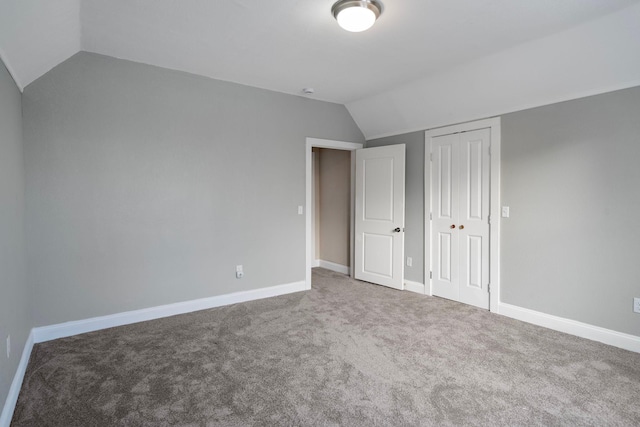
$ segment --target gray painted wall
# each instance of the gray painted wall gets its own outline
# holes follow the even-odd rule
[[[366,148],[379,146],[399,144],[406,144],[406,163],[405,192],[406,196],[405,211],[405,279],[424,284],[424,177],[424,157],[425,153],[424,140],[424,132],[414,132],[406,134],[366,141]],[[412,257],[412,267],[406,266],[406,257]]]
[[[637,213],[640,209],[640,87],[629,89],[502,115],[502,168],[501,189],[502,205],[510,206],[511,218],[502,219],[501,262],[501,301],[534,310],[634,335],[640,336],[640,314],[632,313],[632,297],[640,297],[640,269],[638,262],[640,251],[640,224]],[[406,267],[407,280],[421,281],[423,265],[415,262],[423,259],[423,186],[424,133],[417,132],[367,142],[367,147],[401,143],[407,144],[407,211],[406,254],[414,257],[414,269]]]
[[[18,365],[24,346],[32,326],[31,311],[26,275],[26,259],[24,225],[24,165],[22,135],[22,117],[21,94],[1,60],[0,63],[0,273],[0,407],[3,406]],[[8,360],[6,354],[6,338],[11,335],[11,354]]]
[[[640,219],[640,87],[629,89],[509,114],[502,117],[502,204],[510,206],[510,218],[502,220],[502,301],[508,303],[614,330],[640,336],[640,314],[632,313],[632,297],[640,297]]]
[[[305,215],[297,215],[297,206],[305,204],[305,137],[363,141],[363,137],[344,106],[234,84],[89,53],[80,52],[27,87],[23,97],[27,179],[27,239],[36,326],[40,326],[181,301],[301,281],[305,278]],[[235,264],[244,264],[245,277],[239,281],[235,277]]]
[[[350,267],[350,231],[351,165],[351,151],[322,148],[318,150],[319,156],[319,233],[319,259]]]

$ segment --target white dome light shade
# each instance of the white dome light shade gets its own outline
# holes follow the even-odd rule
[[[376,0],[363,0],[359,1],[351,0],[340,0],[332,6],[332,13],[340,26],[344,29],[351,32],[358,32],[365,31],[373,25],[382,12],[382,4]]]
[[[351,32],[360,32],[368,29],[376,22],[375,14],[369,9],[358,7],[354,7],[343,10],[335,17],[339,25],[344,29]]]

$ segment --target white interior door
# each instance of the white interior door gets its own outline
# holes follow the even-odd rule
[[[436,137],[431,141],[432,164],[432,245],[433,263],[432,268],[433,278],[432,287],[434,295],[454,300],[459,300],[459,262],[459,249],[457,227],[459,223],[459,202],[458,198],[459,174],[458,170],[459,162],[454,160],[459,157],[458,134]]]
[[[489,128],[435,137],[431,139],[432,167],[432,243],[432,287],[434,295],[489,309],[489,237],[490,191],[490,142],[491,132]]]
[[[355,228],[354,277],[358,279],[399,289],[404,289],[404,270],[403,265],[404,235],[405,181],[405,144],[387,146],[356,150]]]

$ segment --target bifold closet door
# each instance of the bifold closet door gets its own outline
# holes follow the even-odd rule
[[[431,141],[431,166],[432,176],[431,207],[432,290],[434,295],[488,309],[489,305],[489,295],[488,291],[489,277],[490,147],[490,129],[480,129],[472,131],[434,137]]]

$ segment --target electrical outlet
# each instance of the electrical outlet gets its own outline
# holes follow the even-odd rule
[[[411,257],[407,257],[406,260],[406,264],[408,267],[412,267],[412,259]]]
[[[8,335],[6,339],[6,348],[7,358],[10,358],[11,348],[11,344],[10,335]]]
[[[640,298],[636,297],[634,300],[633,311],[636,313],[640,313]]]
[[[239,279],[243,278],[244,274],[243,269],[243,265],[237,265],[236,268],[236,278]]]

